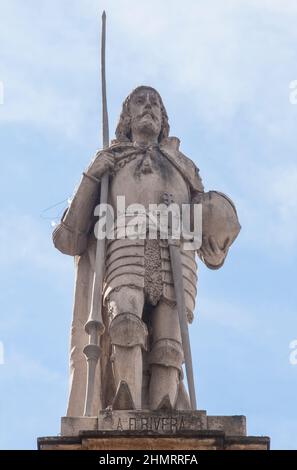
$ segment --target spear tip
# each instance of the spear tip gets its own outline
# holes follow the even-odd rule
[[[103,10],[102,17],[103,20],[107,19],[106,18],[106,14],[105,10]]]

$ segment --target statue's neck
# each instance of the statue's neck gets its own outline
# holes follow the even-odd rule
[[[132,142],[141,147],[154,145],[158,144],[158,136],[145,133],[133,133],[132,136]]]

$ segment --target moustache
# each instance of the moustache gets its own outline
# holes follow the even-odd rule
[[[156,120],[156,118],[153,112],[149,111],[145,111],[139,115],[138,118],[140,118],[140,119],[147,115],[150,115],[153,120]]]

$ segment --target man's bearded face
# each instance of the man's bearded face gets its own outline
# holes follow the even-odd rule
[[[136,92],[132,97],[130,103],[130,110],[132,121],[132,129],[147,133],[158,137],[161,131],[162,119],[162,114],[160,101],[158,96],[153,90],[147,89],[143,89]]]

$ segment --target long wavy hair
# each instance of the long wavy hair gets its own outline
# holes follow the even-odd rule
[[[155,92],[158,97],[161,107],[162,122],[161,123],[161,130],[158,139],[159,142],[168,137],[170,128],[168,120],[168,116],[160,94],[153,88],[148,86],[139,86],[130,93],[123,103],[122,109],[117,127],[115,132],[117,141],[123,142],[132,141],[131,128],[131,123],[132,119],[130,111],[130,103],[132,98],[136,92],[146,89]]]

